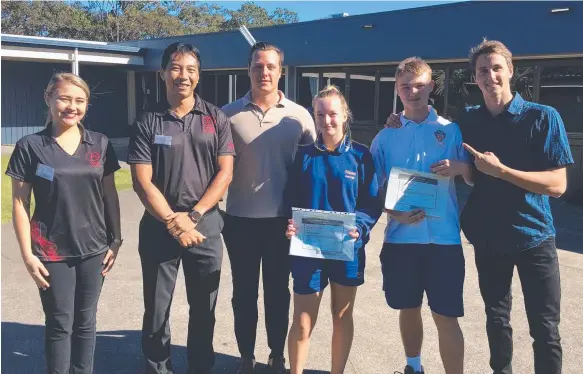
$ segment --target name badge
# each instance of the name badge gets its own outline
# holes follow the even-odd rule
[[[171,136],[159,135],[155,135],[154,141],[154,145],[155,144],[170,146],[172,142],[172,138]]]
[[[36,175],[44,179],[51,181],[53,181],[54,177],[54,168],[51,167],[40,163],[37,166]]]

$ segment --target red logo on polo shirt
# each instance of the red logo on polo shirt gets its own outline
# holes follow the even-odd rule
[[[233,142],[229,142],[227,145],[227,150],[230,151],[234,151],[235,149],[234,143]]]
[[[87,152],[86,156],[86,160],[88,161],[90,166],[96,168],[94,167],[99,167],[100,165],[101,154],[98,152]]]
[[[215,134],[215,124],[214,119],[210,116],[203,116],[202,119],[203,129],[203,133],[211,134]]]
[[[43,223],[32,220],[31,223],[31,238],[33,242],[37,244],[40,248],[44,257],[50,261],[58,261],[63,258],[57,254],[57,246],[46,238],[47,230],[47,226]]]

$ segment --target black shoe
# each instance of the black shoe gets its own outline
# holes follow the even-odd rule
[[[267,373],[272,374],[284,374],[288,372],[286,372],[285,363],[285,358],[283,357],[270,357],[268,363]]]
[[[409,365],[408,364],[405,368],[403,373],[399,372],[395,372],[395,374],[424,374],[424,368],[422,367],[421,371],[415,371],[412,369],[414,368]]]
[[[237,374],[254,374],[255,372],[256,359],[246,358],[241,358],[239,369],[238,368]]]

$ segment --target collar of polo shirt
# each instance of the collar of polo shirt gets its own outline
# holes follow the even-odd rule
[[[409,119],[404,116],[403,112],[401,113],[400,118],[401,123],[403,126],[414,125],[418,125],[431,123],[435,123],[437,122],[439,117],[435,109],[430,105],[428,105],[429,113],[425,120],[420,123],[416,123],[415,121]]]
[[[525,105],[525,101],[519,93],[515,91],[513,99],[507,104],[507,109],[499,114],[499,115],[506,112],[513,116],[516,116],[521,114]],[[492,118],[492,116],[488,109],[486,105],[481,105],[479,110],[481,110],[483,115]]]
[[[189,113],[196,112],[205,115],[209,115],[209,113],[205,105],[204,105],[203,101],[197,93],[194,93],[195,101],[195,105]],[[155,110],[155,115],[162,117],[166,115],[170,115],[174,116],[174,113],[170,109],[168,102],[164,101],[165,102],[160,103],[157,110]]]
[[[282,91],[278,90],[279,100],[276,106],[281,107],[285,107],[289,104],[289,100],[285,97],[285,95]],[[251,91],[248,91],[246,95],[242,98],[243,104],[243,106],[253,105],[256,106],[256,105],[252,100]]]
[[[43,146],[45,146],[56,143],[56,139],[52,135],[52,128],[54,122],[50,121],[42,132]],[[92,144],[91,145],[95,144],[93,139],[90,134],[85,128],[82,123],[78,123],[78,127],[81,129],[82,139],[82,143]]]
[[[525,102],[521,95],[517,92],[516,92],[508,107],[507,111],[513,115],[517,115],[521,113]]]

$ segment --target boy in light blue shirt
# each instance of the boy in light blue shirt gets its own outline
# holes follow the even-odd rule
[[[405,60],[397,67],[396,78],[397,92],[405,108],[400,117],[400,127],[383,129],[373,140],[371,150],[377,171],[380,186],[386,186],[391,169],[396,167],[431,173],[450,177],[449,190],[444,217],[437,218],[426,217],[425,212],[417,209],[408,212],[388,211],[390,218],[385,234],[385,241],[381,254],[383,277],[383,288],[388,305],[392,308],[400,310],[400,327],[407,360],[404,374],[424,374],[420,357],[423,334],[421,311],[423,292],[427,293],[428,300],[439,334],[441,357],[447,374],[463,374],[464,340],[457,318],[463,316],[463,286],[465,274],[465,263],[461,242],[458,210],[454,179],[455,175],[462,175],[467,183],[471,183],[471,169],[468,164],[469,157],[463,147],[461,133],[457,125],[439,116],[428,103],[430,94],[433,89],[432,71],[428,64],[420,58],[413,57]]]

